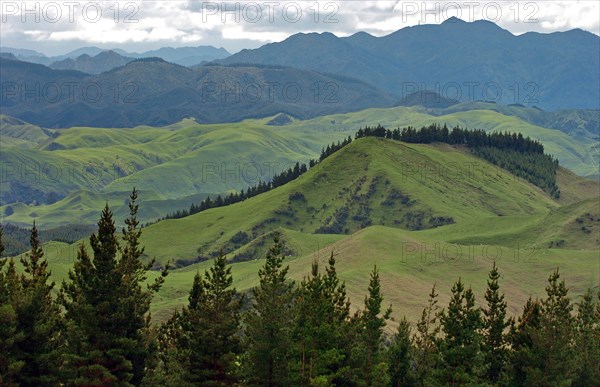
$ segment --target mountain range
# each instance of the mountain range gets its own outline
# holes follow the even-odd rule
[[[189,117],[205,123],[230,122],[282,113],[302,119],[375,107],[422,105],[431,108],[446,108],[459,102],[539,107],[546,110],[569,109],[600,109],[600,57],[600,37],[581,30],[545,34],[531,33],[516,36],[488,21],[466,22],[452,18],[439,25],[422,25],[404,28],[387,36],[377,37],[361,32],[341,39],[330,33],[296,34],[281,42],[268,44],[255,50],[245,50],[230,56],[225,50],[207,46],[192,48],[165,48],[140,54],[120,50],[106,51],[96,47],[86,47],[73,51],[47,66],[14,60],[35,60],[37,53],[27,50],[3,49],[1,74],[6,86],[2,100],[3,113],[40,126],[52,128],[80,125],[104,127],[127,127],[139,125],[167,125]],[[74,81],[79,89],[73,97],[64,89]],[[273,93],[273,84],[287,89]],[[34,98],[28,97],[26,90],[33,90]],[[196,64],[187,68],[177,64]],[[134,59],[140,56],[153,56],[149,58]]]
[[[46,65],[55,68],[60,68],[64,69],[67,64],[58,64],[69,59],[81,59],[82,56],[95,57],[103,53],[110,51],[123,57],[136,59],[150,57],[157,57],[169,62],[186,66],[196,65],[205,62],[225,58],[231,54],[223,48],[216,48],[212,46],[182,47],[164,47],[156,50],[152,50],[139,53],[135,52],[130,52],[120,49],[104,49],[92,46],[79,48],[62,55],[49,57],[42,53],[32,50],[19,49],[8,47],[0,47],[0,53],[11,53],[19,60]],[[82,71],[84,71],[78,68],[69,68]]]
[[[134,58],[122,56],[113,51],[103,51],[95,56],[91,56],[87,54],[82,54],[81,56],[74,58],[67,58],[50,64],[50,68],[58,70],[75,70],[90,74],[99,74],[125,65],[135,59]]]
[[[485,21],[466,22],[456,18],[451,18],[439,25],[421,25],[404,28],[386,36],[376,37],[362,31],[348,37],[338,37],[330,33],[296,34],[281,42],[268,44],[256,49],[243,50],[217,62],[224,64],[244,63],[249,64],[275,64],[338,74],[360,79],[394,95],[403,96],[419,91],[432,90],[446,98],[470,102],[478,100],[489,100],[505,104],[518,103],[550,110],[561,108],[583,108],[598,109],[600,105],[600,56],[600,36],[578,29],[547,34],[530,32],[517,36],[491,22]]]
[[[264,66],[202,66],[194,69],[170,63],[158,58],[148,58],[135,60],[123,66],[95,76],[72,70],[54,70],[43,65],[0,58],[0,75],[7,86],[2,103],[3,113],[49,129],[74,126],[127,127],[142,125],[166,125],[191,117],[202,123],[233,122],[253,117],[264,117],[283,112],[298,118],[309,118],[321,115],[361,110],[370,107],[392,106],[397,99],[362,81],[337,75],[326,75],[310,70]]]

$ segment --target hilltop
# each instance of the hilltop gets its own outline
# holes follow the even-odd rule
[[[545,216],[560,208],[559,204],[538,188],[483,160],[475,157],[463,149],[444,144],[431,145],[409,144],[381,139],[367,138],[357,140],[330,156],[296,180],[266,193],[233,205],[209,210],[182,219],[162,221],[145,229],[144,241],[154,256],[165,263],[167,259],[184,260],[207,259],[221,249],[240,256],[236,259],[257,258],[252,249],[256,243],[262,245],[263,235],[282,228],[308,234],[351,234],[369,226],[378,225],[415,231],[429,229],[457,227],[484,219]],[[198,230],[198,236],[190,240],[185,230]]]
[[[65,129],[45,129],[5,115],[0,118],[1,161],[17,168],[1,182],[0,209],[8,222],[28,227],[35,218],[41,228],[49,228],[71,223],[74,216],[78,223],[93,224],[97,220],[95,213],[104,195],[117,211],[126,211],[121,198],[133,185],[145,192],[140,216],[143,222],[154,220],[178,209],[185,209],[207,196],[243,190],[261,180],[269,182],[273,175],[298,162],[305,163],[319,156],[321,150],[332,142],[353,136],[359,127],[381,124],[388,128],[418,127],[433,124],[483,129],[489,132],[520,132],[542,142],[546,152],[557,158],[562,166],[582,176],[597,177],[599,154],[593,139],[594,127],[598,122],[594,112],[576,111],[563,114],[544,112],[532,108],[495,106],[499,111],[491,110],[490,104],[456,104],[446,109],[426,109],[421,106],[372,109],[351,113],[329,115],[308,120],[291,119],[289,115],[247,120],[238,123],[214,125],[202,124],[189,119],[165,127],[107,128],[76,127]],[[561,121],[569,120],[580,129],[568,133],[534,124],[533,116],[546,120],[549,115]],[[17,179],[24,167],[37,172],[38,179]],[[280,117],[286,117],[284,125],[272,125]],[[561,202],[569,193],[562,187]],[[222,176],[223,169],[236,171]],[[576,176],[569,180],[576,186]],[[71,203],[78,200],[77,210]]]
[[[146,247],[146,257],[155,257],[164,264],[168,260],[181,267],[168,277],[165,289],[153,305],[157,317],[162,320],[174,308],[182,305],[187,298],[189,286],[197,270],[204,270],[221,249],[228,254],[238,289],[246,290],[257,284],[256,274],[274,233],[279,233],[284,241],[292,278],[302,279],[314,258],[323,262],[332,251],[336,254],[341,278],[346,280],[351,298],[358,303],[368,280],[368,273],[376,263],[381,269],[384,295],[399,307],[394,311],[399,315],[407,314],[414,317],[423,306],[424,297],[434,281],[446,289],[459,275],[479,293],[485,288],[485,275],[494,259],[502,269],[511,295],[510,311],[515,314],[528,296],[542,294],[546,273],[559,265],[575,295],[598,284],[597,258],[600,242],[597,237],[600,221],[597,203],[598,186],[567,190],[570,204],[555,201],[538,188],[472,155],[465,149],[444,144],[409,144],[377,138],[364,138],[355,141],[328,157],[297,179],[268,192],[233,205],[208,210],[180,219],[162,221],[143,229],[142,242]],[[54,277],[63,279],[74,258],[77,245],[51,243],[46,246]],[[574,187],[581,179],[560,171],[558,182]]]
[[[52,63],[49,67],[53,69],[71,70],[75,70],[91,74],[99,74],[125,65],[133,60],[133,58],[123,56],[113,51],[103,51],[95,56],[91,56],[87,54],[83,54],[75,58],[68,58]]]

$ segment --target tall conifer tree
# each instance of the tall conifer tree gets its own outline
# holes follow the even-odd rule
[[[413,337],[413,341],[415,348],[415,366],[418,379],[422,381],[427,380],[430,376],[436,365],[439,360],[439,353],[438,349],[439,333],[441,328],[439,324],[439,310],[435,283],[430,293],[427,306],[423,309],[421,317],[416,327],[416,331]]]
[[[273,245],[267,254],[265,264],[259,271],[260,284],[253,292],[254,300],[251,310],[246,316],[245,345],[246,350],[244,362],[246,383],[250,385],[257,385],[272,386],[287,385],[289,381],[291,338],[291,332],[293,313],[294,283],[287,278],[289,267],[283,267],[284,258],[281,241],[275,236]]]
[[[215,260],[213,266],[202,276],[198,273],[195,277],[189,299],[189,307],[183,311],[185,343],[181,348],[187,356],[187,364],[186,381],[196,385],[230,385],[236,382],[235,364],[241,349],[239,339],[240,311],[242,300],[236,289],[231,287],[233,283],[231,268],[226,267],[226,259],[222,253]]]
[[[437,372],[439,382],[449,384],[476,383],[481,372],[482,363],[481,344],[481,331],[482,323],[479,309],[475,307],[475,298],[471,289],[465,289],[460,278],[452,287],[452,294],[448,308],[441,316],[442,331],[445,333],[440,346],[442,365]]]
[[[123,231],[124,245],[119,258],[120,247],[111,211],[107,204],[102,212],[98,225],[98,231],[89,238],[94,258],[89,257],[85,244],[81,245],[73,268],[69,273],[70,283],[64,282],[58,298],[65,309],[68,325],[68,348],[65,358],[65,378],[81,384],[115,383],[122,384],[140,384],[145,371],[149,348],[147,330],[149,322],[149,309],[152,296],[162,285],[166,271],[146,290],[142,288],[146,280],[145,270],[149,268],[140,261],[143,251],[139,244],[140,231],[136,217],[138,207],[136,203],[137,193],[134,189],[130,198],[130,216],[125,222],[127,226]]]
[[[506,311],[507,305],[504,299],[504,294],[500,294],[498,281],[500,277],[498,270],[494,261],[493,267],[489,274],[485,296],[487,307],[483,309],[483,317],[484,328],[483,345],[484,359],[486,367],[486,374],[487,380],[494,382],[498,381],[503,370],[506,359],[505,330],[508,325],[506,318]]]

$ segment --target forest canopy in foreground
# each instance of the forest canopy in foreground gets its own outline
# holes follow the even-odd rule
[[[247,295],[233,289],[231,270],[222,254],[204,274],[198,272],[191,286],[188,305],[160,325],[151,325],[150,300],[160,289],[168,270],[145,289],[146,270],[151,266],[140,261],[144,249],[139,242],[141,232],[137,219],[137,194],[134,189],[129,201],[130,215],[120,236],[107,205],[103,211],[96,232],[89,239],[94,254],[90,255],[82,245],[68,280],[62,283],[55,298],[52,293],[55,284],[48,281],[50,275],[35,225],[31,228],[30,251],[20,260],[25,272],[18,273],[13,259],[0,261],[0,346],[0,380],[1,384],[42,385],[232,385],[443,385],[466,384],[519,385],[597,385],[600,381],[600,306],[591,288],[577,304],[573,302],[558,269],[549,276],[545,298],[528,300],[520,317],[507,316],[499,269],[494,263],[488,276],[484,307],[475,307],[476,294],[459,277],[453,286],[448,306],[438,306],[438,291],[433,284],[427,305],[415,327],[402,318],[394,335],[386,333],[391,311],[383,298],[378,268],[374,266],[362,308],[352,314],[344,283],[337,277],[335,257],[332,253],[323,273],[316,261],[305,278],[298,284],[289,279],[280,242],[276,236],[259,273],[260,284]]]

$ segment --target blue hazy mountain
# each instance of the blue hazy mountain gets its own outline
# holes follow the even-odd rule
[[[329,33],[296,34],[281,42],[268,44],[256,49],[243,50],[218,62],[225,64],[243,63],[256,64],[275,64],[334,73],[360,79],[392,94],[402,96],[425,90],[432,90],[449,99],[459,99],[463,101],[490,100],[506,104],[519,103],[551,110],[561,108],[599,108],[600,88],[600,37],[580,29],[546,34],[530,32],[517,36],[488,21],[465,22],[456,18],[452,18],[439,25],[422,25],[404,28],[386,36],[376,37],[363,32],[341,38]]]

